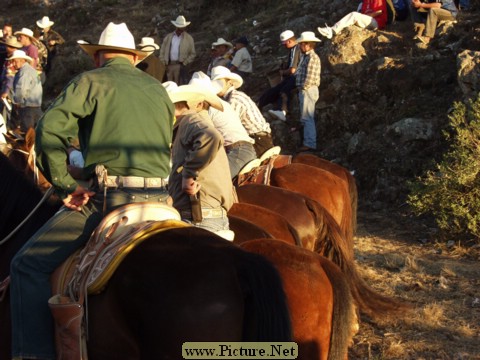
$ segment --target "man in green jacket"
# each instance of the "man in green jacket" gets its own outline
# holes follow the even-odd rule
[[[79,42],[82,49],[94,58],[97,69],[83,73],[71,81],[40,120],[37,129],[36,148],[39,167],[63,200],[64,207],[36,233],[15,256],[11,264],[12,344],[12,357],[43,359],[56,359],[54,340],[53,322],[47,302],[51,295],[49,280],[50,274],[73,252],[84,245],[104,215],[104,209],[109,210],[131,202],[166,201],[168,195],[165,185],[170,169],[169,162],[173,128],[174,107],[161,83],[134,66],[148,54],[135,49],[135,40],[126,25],[110,23],[102,33],[98,44]],[[95,172],[103,166],[107,172],[106,184],[97,181],[97,187],[90,189],[80,186],[67,171],[67,150],[72,140],[78,138],[85,163],[82,175],[84,180],[95,179]],[[104,191],[98,188],[106,188],[106,197]]]

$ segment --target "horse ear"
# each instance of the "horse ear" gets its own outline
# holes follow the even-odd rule
[[[25,133],[25,143],[28,150],[32,149],[34,145],[35,141],[35,130],[34,128],[29,128],[27,131],[26,135]]]

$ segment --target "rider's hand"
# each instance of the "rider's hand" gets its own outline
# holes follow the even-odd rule
[[[193,178],[182,178],[182,189],[186,194],[190,195],[194,195],[198,192],[200,188],[200,184]]]
[[[90,198],[95,195],[95,192],[86,189],[78,185],[77,188],[63,200],[64,205],[69,209],[77,211],[81,211],[83,205],[87,204]]]

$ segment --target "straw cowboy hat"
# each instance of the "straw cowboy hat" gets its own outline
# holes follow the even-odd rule
[[[143,37],[140,44],[138,44],[138,46],[141,50],[146,51],[152,51],[157,50],[159,49],[159,45],[155,43],[153,38],[149,37]]]
[[[38,27],[44,29],[42,28],[47,28],[51,27],[54,23],[54,22],[50,20],[48,16],[44,16],[42,19],[37,21],[36,23]]]
[[[226,79],[231,80],[235,89],[237,89],[242,86],[243,82],[243,80],[241,76],[237,74],[232,72],[227,68],[223,66],[217,66],[212,69],[211,76],[212,81],[218,81],[216,80]]]
[[[295,36],[293,31],[289,30],[285,30],[287,31],[283,31],[280,35],[280,40],[282,43],[282,44],[286,42],[288,40],[294,37]]]
[[[188,26],[192,22],[187,21],[183,15],[181,15],[177,17],[175,21],[171,21],[171,22],[175,27],[179,28],[183,28]]]
[[[100,50],[114,50],[128,53],[139,56],[135,65],[145,59],[150,53],[142,50],[136,50],[135,45],[134,37],[128,29],[125,23],[117,24],[110,22],[101,34],[98,44],[91,44],[83,40],[78,40],[77,42],[82,49],[89,55],[92,57]]]
[[[167,82],[162,84],[166,89],[171,101],[174,103],[184,101],[205,101],[218,110],[223,111],[223,106],[218,96],[211,91],[200,86],[191,84],[178,86],[173,82]]]
[[[216,42],[212,43],[212,47],[213,45],[214,47],[224,45],[230,48],[233,48],[233,44],[229,42],[222,38],[218,38]]]
[[[11,57],[7,58],[7,60],[20,59],[24,59],[31,63],[33,59],[29,56],[22,50],[15,50],[12,55]]]
[[[315,36],[314,32],[308,31],[306,32],[302,32],[300,37],[297,40],[298,43],[303,42],[321,42],[321,40],[315,37]]]
[[[19,31],[17,31],[13,34],[16,35],[24,35],[32,39],[34,39],[34,35],[33,31],[27,28],[23,28]]]
[[[9,36],[5,39],[0,40],[0,43],[5,44],[6,46],[19,49],[23,47],[23,45],[18,41],[16,37],[12,35],[13,36]]]

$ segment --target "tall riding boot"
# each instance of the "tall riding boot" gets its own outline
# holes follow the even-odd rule
[[[56,334],[57,360],[77,360],[86,359],[86,352],[82,351],[82,347],[81,326],[83,314],[83,307],[81,304],[74,302],[68,297],[59,295],[55,295],[49,299],[49,305],[55,322]]]

